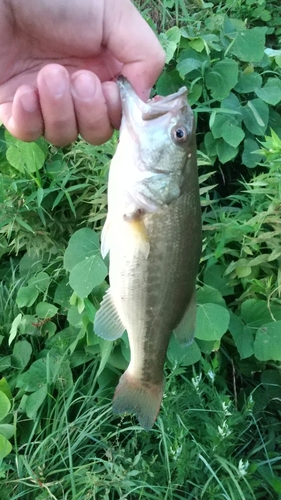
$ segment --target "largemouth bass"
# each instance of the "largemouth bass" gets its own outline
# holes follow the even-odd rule
[[[187,345],[193,341],[196,313],[195,290],[196,278],[201,251],[201,216],[196,155],[196,145],[193,113],[187,102],[187,91],[184,86],[178,92],[166,97],[158,97],[145,103],[137,96],[129,82],[123,77],[119,77],[118,81],[123,113],[118,146],[110,167],[108,190],[108,214],[102,234],[102,255],[110,254],[110,286],[95,317],[94,329],[97,335],[109,340],[117,340],[127,329],[131,355],[129,366],[120,379],[113,401],[113,412],[119,414],[126,412],[135,413],[143,429],[150,429],[157,418],[163,395],[164,381],[164,364],[169,341],[173,331],[181,344]]]

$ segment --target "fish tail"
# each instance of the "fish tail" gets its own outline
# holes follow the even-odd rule
[[[132,413],[136,414],[140,425],[146,430],[151,429],[158,415],[163,395],[164,382],[157,384],[145,384],[130,374],[127,370],[121,377],[118,385],[116,389],[113,401],[113,413],[118,414],[127,413]]]

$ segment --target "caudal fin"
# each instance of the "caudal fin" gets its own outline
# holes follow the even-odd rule
[[[127,413],[132,413],[136,414],[140,425],[146,430],[151,429],[158,415],[163,395],[163,383],[158,385],[154,384],[143,384],[140,380],[135,378],[126,371],[121,377],[118,385],[116,389],[113,401],[113,413],[118,414]]]

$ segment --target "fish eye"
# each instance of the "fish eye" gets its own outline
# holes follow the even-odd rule
[[[180,125],[177,125],[172,128],[171,133],[172,139],[173,139],[175,143],[181,143],[185,142],[188,136],[187,131],[185,127]]]

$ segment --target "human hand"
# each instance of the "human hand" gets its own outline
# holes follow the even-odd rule
[[[29,0],[25,2],[18,0],[0,0],[0,119],[12,135],[24,141],[33,141],[44,135],[47,140],[60,147],[74,141],[79,133],[90,143],[99,144],[109,139],[114,128],[119,128],[121,116],[121,106],[118,90],[114,79],[121,73],[129,79],[139,96],[144,100],[148,98],[150,88],[154,84],[164,65],[164,52],[152,31],[129,0],[55,0]]]

